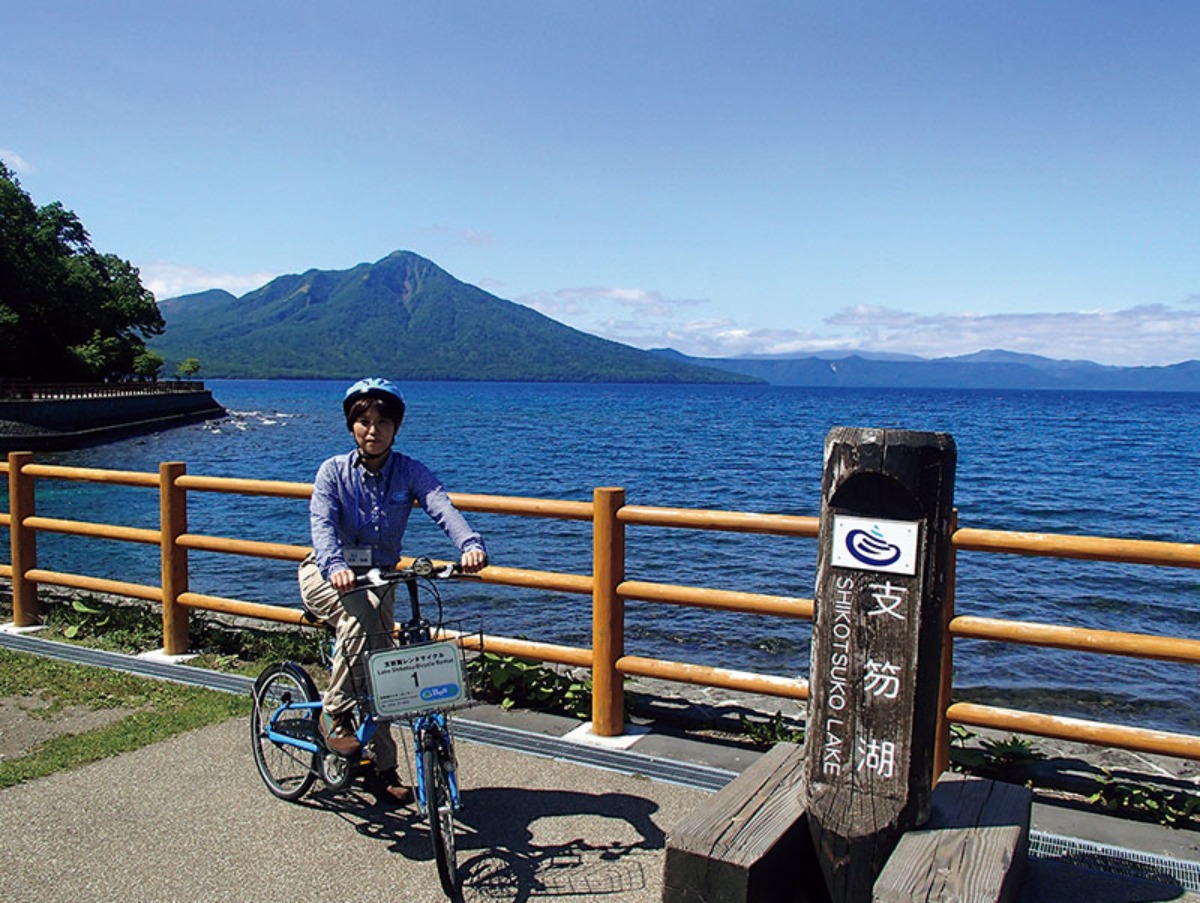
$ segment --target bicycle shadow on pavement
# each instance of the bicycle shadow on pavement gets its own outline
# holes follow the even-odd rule
[[[389,843],[388,849],[414,861],[432,861],[433,857],[428,827],[415,802],[401,807],[383,800],[358,783],[338,793],[321,789],[297,804],[331,813],[350,825],[359,834]]]
[[[463,805],[458,814],[457,848],[464,901],[487,900],[525,901],[535,897],[562,895],[597,897],[642,892],[648,885],[648,873],[662,868],[654,854],[665,848],[666,832],[652,819],[659,807],[654,801],[630,794],[483,786],[463,791]],[[337,794],[317,793],[300,803],[338,815],[360,834],[388,843],[389,850],[415,862],[432,861],[428,827],[414,804],[400,809],[380,804],[367,790],[357,786]]]
[[[666,833],[653,819],[659,804],[646,798],[624,793],[591,793],[553,789],[516,789],[509,787],[482,787],[465,792],[459,820],[465,831],[459,842],[459,860],[464,900],[527,900],[533,897],[567,895],[589,898],[643,891],[647,886],[647,870],[661,867],[652,854],[665,848]]]

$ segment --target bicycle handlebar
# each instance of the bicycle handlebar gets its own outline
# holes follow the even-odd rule
[[[357,576],[354,582],[355,588],[381,587],[399,583],[410,583],[419,579],[428,579],[432,580],[445,579],[463,575],[463,570],[458,563],[449,563],[439,566],[428,558],[422,557],[414,560],[410,566],[404,568],[390,569],[373,568],[364,574]]]

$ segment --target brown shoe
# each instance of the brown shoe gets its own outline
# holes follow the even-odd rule
[[[352,717],[348,712],[331,716],[332,726],[325,738],[325,744],[328,750],[334,753],[348,758],[356,756],[361,752],[361,745],[356,735]]]
[[[393,768],[386,771],[375,773],[375,791],[381,801],[400,806],[409,804],[413,798],[413,791],[400,780],[397,770]]]

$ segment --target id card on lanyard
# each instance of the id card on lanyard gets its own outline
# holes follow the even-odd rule
[[[378,500],[379,496],[378,491],[372,492],[364,485],[362,473],[358,472],[354,481],[355,499],[354,510],[357,544],[344,546],[343,556],[349,566],[367,568],[374,566],[373,545],[362,545],[364,528],[374,532],[378,541],[380,528],[380,520],[383,515],[382,506]],[[390,488],[391,474],[389,470],[382,488],[382,495],[385,499]],[[363,513],[364,501],[371,510],[368,516],[364,517]]]
[[[345,546],[343,549],[343,557],[347,565],[353,568],[358,567],[370,568],[373,564],[372,550],[370,546]]]

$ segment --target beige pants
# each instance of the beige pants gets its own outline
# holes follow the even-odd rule
[[[357,697],[356,686],[364,695],[367,687],[365,652],[393,646],[394,594],[391,587],[379,592],[368,589],[341,595],[324,578],[311,555],[300,564],[298,576],[303,604],[314,615],[335,627],[335,651],[329,686],[323,697],[325,712],[331,716],[352,712]],[[381,723],[367,749],[379,772],[395,768],[397,763],[397,748],[388,724]]]

